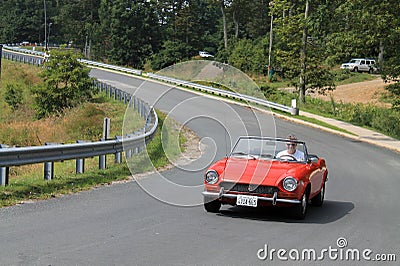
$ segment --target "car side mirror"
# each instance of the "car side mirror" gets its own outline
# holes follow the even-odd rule
[[[318,163],[319,157],[315,155],[309,154],[308,157],[307,162],[310,163]]]

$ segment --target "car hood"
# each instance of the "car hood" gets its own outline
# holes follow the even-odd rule
[[[353,66],[357,64],[354,63],[344,63],[341,65],[342,67],[347,66]]]
[[[277,186],[280,181],[281,180],[289,175],[294,177],[302,175],[306,169],[306,164],[293,162],[277,161],[250,159],[250,160],[238,158],[230,158],[226,160],[225,167],[221,176],[223,182],[247,183],[260,185],[273,186]]]

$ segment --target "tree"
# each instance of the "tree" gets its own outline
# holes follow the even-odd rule
[[[387,45],[385,50],[386,52],[386,59],[381,67],[381,75],[383,80],[390,83],[386,88],[391,95],[392,101],[392,108],[396,110],[400,111],[400,66],[399,62],[400,58],[400,52],[396,45]],[[400,28],[398,28],[393,30],[393,31],[388,37],[387,43],[396,44],[400,42]]]
[[[144,64],[146,60],[160,45],[158,17],[154,5],[150,2],[146,0],[132,1],[116,0],[111,4],[103,0],[101,3],[100,23],[102,24],[102,28],[106,31],[105,41],[106,51],[106,56],[114,63],[122,65],[128,65],[137,68],[141,68]]]
[[[43,19],[43,2],[39,2],[34,0],[1,0],[0,17],[0,43],[9,43],[26,41],[33,42],[38,42],[44,40]]]
[[[267,67],[268,61],[267,63],[266,49],[267,45],[266,38],[253,41],[248,39],[242,39],[237,42],[234,47],[229,57],[229,64],[237,68],[246,73],[265,74],[267,70],[266,65]]]
[[[275,0],[273,6],[271,7],[274,14],[283,14],[279,16],[276,16],[275,25],[274,63],[277,68],[281,70],[281,74],[285,77],[291,80],[291,82],[299,91],[299,98],[301,102],[305,102],[305,95],[307,90],[312,90],[323,94],[325,91],[334,89],[334,77],[331,73],[328,66],[324,66],[324,61],[326,57],[324,43],[318,36],[314,36],[314,30],[310,27],[310,23],[312,6],[309,6],[308,0],[300,1]]]
[[[186,44],[178,40],[172,41],[166,40],[163,45],[163,49],[158,53],[153,55],[151,61],[151,65],[152,69],[157,70],[164,68],[179,62],[187,58],[187,54],[189,54],[192,49]]]
[[[83,50],[88,47],[94,37],[95,28],[99,22],[99,18],[98,11],[99,13],[100,0],[82,0],[78,1],[62,0],[57,2],[59,6],[58,8],[59,12],[54,18],[54,23],[53,27],[58,27],[53,30],[53,32],[57,32],[64,42],[72,42],[74,46]]]
[[[51,50],[50,60],[46,64],[40,76],[44,78],[44,86],[34,88],[33,90],[36,106],[36,114],[39,119],[51,114],[60,113],[66,108],[70,108],[75,106],[92,98],[92,85],[93,81],[89,76],[90,69],[86,67],[78,61],[78,55],[70,51],[56,50]]]

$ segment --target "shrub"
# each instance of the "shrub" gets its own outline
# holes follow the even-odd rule
[[[35,87],[33,91],[36,104],[37,117],[40,118],[56,113],[61,113],[64,109],[74,107],[92,98],[92,80],[89,76],[89,68],[86,67],[81,63],[77,61],[78,56],[71,51],[53,50],[49,61],[40,75],[44,78],[45,85]]]
[[[23,90],[22,88],[15,85],[16,84],[12,84],[8,83],[10,84],[6,84],[5,94],[4,95],[5,99],[4,99],[7,104],[14,110],[15,110],[21,105],[23,96]]]
[[[387,109],[381,109],[380,111],[376,113],[371,122],[371,127],[375,128],[382,132],[383,132],[388,135],[396,138],[400,138],[400,114],[398,111]]]

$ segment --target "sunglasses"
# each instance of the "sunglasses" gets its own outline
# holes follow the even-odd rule
[[[285,145],[289,146],[287,147],[293,146],[291,147],[295,147],[298,145],[294,143],[289,143]]]

